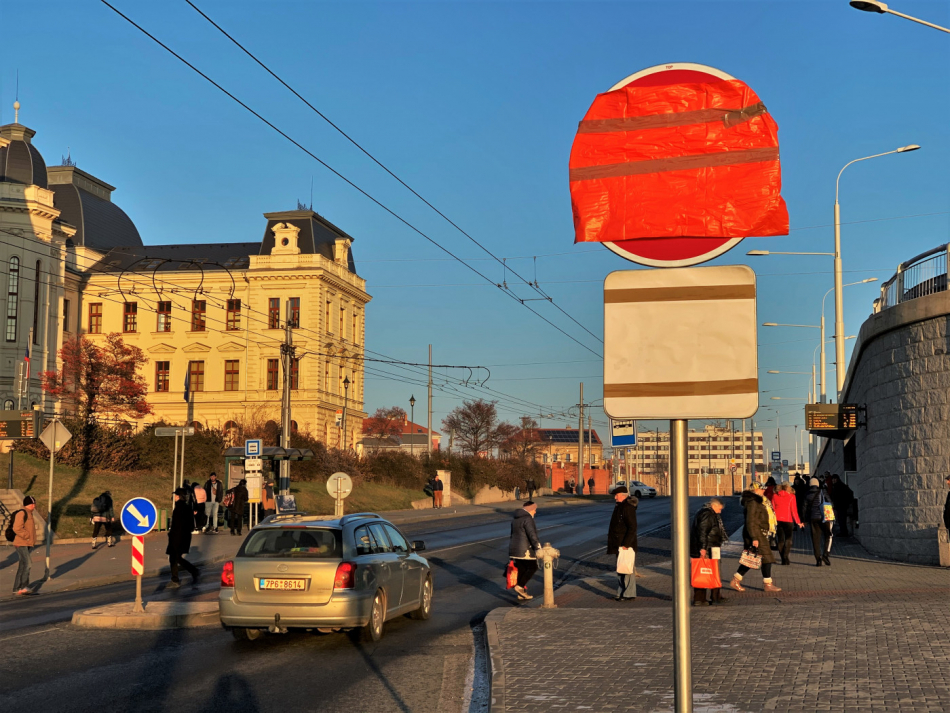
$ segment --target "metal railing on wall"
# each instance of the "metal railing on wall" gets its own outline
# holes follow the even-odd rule
[[[948,290],[948,255],[950,255],[950,243],[923,253],[899,265],[896,274],[881,286],[881,295],[874,303],[874,312],[876,313],[901,303],[924,296]]]

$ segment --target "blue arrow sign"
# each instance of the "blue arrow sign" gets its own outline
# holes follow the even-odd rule
[[[157,508],[149,499],[138,497],[127,502],[123,507],[120,514],[120,521],[124,530],[131,535],[138,536],[144,535],[151,531],[157,524],[158,514]]]

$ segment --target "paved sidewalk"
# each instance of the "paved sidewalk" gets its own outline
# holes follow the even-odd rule
[[[877,561],[853,541],[835,543],[831,567],[815,568],[810,543],[801,533],[789,567],[773,566],[773,578],[783,591],[775,596],[763,592],[760,574],[746,575],[744,594],[723,589],[726,605],[691,607],[694,708],[696,712],[927,711],[950,711],[950,570]],[[493,711],[673,711],[671,575],[669,540],[641,539],[637,601],[613,602],[616,584],[611,562],[604,556],[589,564],[587,576],[569,581],[556,592],[557,610],[540,610],[538,598],[528,606],[493,610],[486,620],[493,671]],[[738,563],[735,555],[723,560],[723,580],[728,582]]]

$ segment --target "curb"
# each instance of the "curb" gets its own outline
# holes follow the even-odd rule
[[[72,625],[87,628],[143,630],[161,630],[202,627],[219,624],[218,602],[146,602],[146,613],[136,614],[131,611],[131,605],[127,603],[115,604],[75,612],[71,621]]]
[[[500,643],[496,626],[503,621],[510,612],[515,610],[511,608],[495,608],[484,619],[487,641],[487,649],[489,664],[488,671],[490,692],[489,713],[505,713],[506,709],[505,690],[505,677],[503,661],[500,655]]]
[[[125,582],[134,582],[133,576],[127,572],[122,574],[106,575],[81,579],[65,588],[47,592],[49,594],[55,594],[74,591]],[[215,564],[233,558],[235,555],[218,555],[206,560],[199,560],[190,562],[197,567],[203,567]],[[166,565],[165,567],[144,571],[142,577],[155,577],[170,574],[170,567]],[[15,596],[0,597],[0,602],[11,601],[18,598]]]

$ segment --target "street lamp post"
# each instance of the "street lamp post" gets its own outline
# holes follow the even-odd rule
[[[846,168],[855,163],[891,154],[911,152],[920,149],[919,145],[912,144],[889,151],[860,158],[850,161],[840,170],[836,180],[836,189],[834,209],[834,233],[835,245],[834,250],[835,316],[836,379],[836,385],[837,401],[840,402],[840,392],[843,387],[846,369],[845,352],[843,305],[842,265],[840,239],[840,211],[839,196],[840,178]]]
[[[414,440],[412,430],[413,432],[414,418],[414,405],[416,401],[413,394],[411,395],[410,402],[411,409],[410,424],[410,448],[411,456],[415,457],[414,456]]]
[[[344,402],[342,416],[342,435],[343,449],[345,450],[348,448],[347,443],[347,418],[348,396],[348,390],[350,383],[347,375],[343,380],[344,392]]]
[[[890,9],[886,3],[873,0],[851,0],[850,5],[856,9],[868,12],[872,12],[880,14],[891,14],[950,34],[950,29],[898,12]]]

